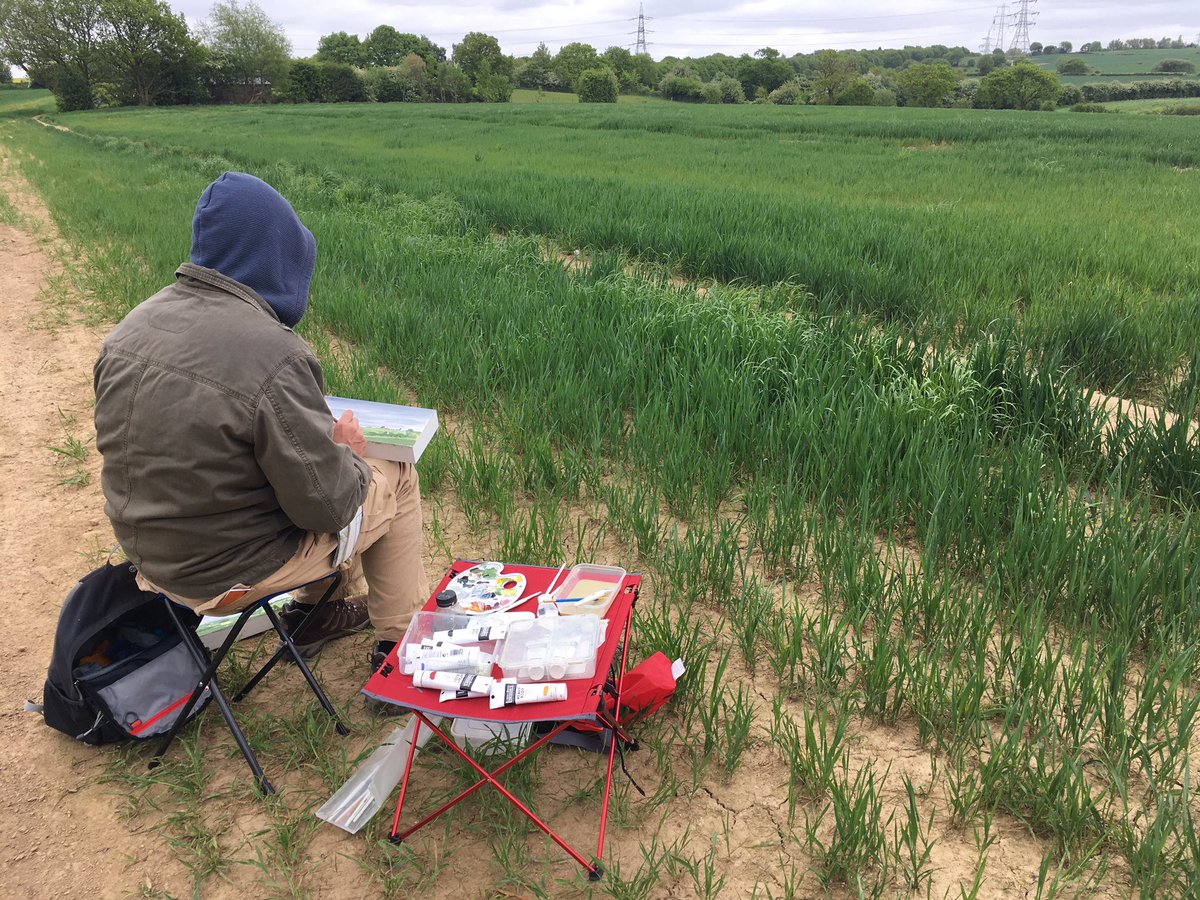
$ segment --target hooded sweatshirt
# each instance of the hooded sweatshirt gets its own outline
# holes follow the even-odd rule
[[[177,281],[136,307],[107,338],[95,368],[97,446],[103,458],[101,478],[106,510],[122,548],[148,579],[178,597],[203,602],[238,584],[253,585],[280,568],[295,552],[305,532],[334,533],[350,522],[365,498],[372,474],[364,461],[332,439],[333,419],[324,400],[323,373],[309,347],[282,319],[299,320],[305,310],[316,244],[285,200],[262,181],[247,175],[227,172],[203,193],[194,222],[193,258],[209,264],[184,263],[177,271]]]
[[[294,328],[306,312],[312,275],[316,258],[316,243],[312,234],[302,223],[287,200],[264,181],[246,173],[226,172],[206,188],[197,205],[193,220],[193,239],[190,257],[193,264],[216,270],[255,291],[271,306],[283,324]]]

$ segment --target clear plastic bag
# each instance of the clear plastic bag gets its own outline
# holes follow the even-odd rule
[[[352,834],[356,833],[378,812],[402,777],[414,733],[420,723],[414,714],[405,725],[396,728],[334,795],[316,811],[316,815],[321,819]],[[421,726],[416,742],[418,751],[428,740],[433,732],[427,727]]]

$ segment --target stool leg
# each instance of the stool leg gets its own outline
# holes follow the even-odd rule
[[[272,656],[259,670],[233,697],[234,702],[238,702],[250,693],[284,656],[290,654],[294,660],[300,657],[293,645],[289,652],[287,637],[294,643],[294,639],[300,636],[317,611],[334,593],[342,579],[341,571],[334,573],[329,587],[309,614],[298,627],[295,635],[288,636],[280,624],[268,601],[264,606],[271,614],[272,622],[281,639],[281,643]]]
[[[350,733],[348,728],[342,721],[337,712],[296,647],[280,621],[277,614],[270,604],[266,604],[264,608],[274,627],[278,633],[286,651],[291,655],[294,662],[303,674],[311,689],[327,713],[334,719],[337,732],[344,737]],[[254,685],[248,685],[242,692],[243,693]]]
[[[164,597],[171,619],[193,658],[205,670],[187,703],[179,713],[153,755],[148,767],[153,770],[160,764],[161,758],[174,740],[179,730],[207,687],[224,718],[263,793],[268,795],[275,792],[230,710],[228,703],[216,680],[215,673],[253,611],[253,605],[243,612],[218,650],[210,660],[206,660],[204,648],[195,632],[181,622],[170,600]]]

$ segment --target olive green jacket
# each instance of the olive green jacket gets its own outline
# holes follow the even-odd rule
[[[136,307],[107,338],[94,369],[96,444],[103,458],[102,481],[106,510],[122,548],[149,580],[177,596],[198,600],[212,598],[238,583],[251,585],[277,570],[293,555],[304,532],[337,532],[350,521],[365,499],[372,474],[367,464],[347,447],[332,441],[333,419],[325,403],[322,368],[305,341],[280,322],[270,306],[251,289],[212,270],[186,263],[177,270],[177,281]]]

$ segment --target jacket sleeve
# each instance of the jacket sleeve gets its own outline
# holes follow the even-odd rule
[[[316,358],[309,356],[297,356],[288,361],[265,387],[254,417],[254,452],[260,467],[273,487],[280,506],[296,526],[309,532],[334,533],[348,524],[364,501],[371,479],[371,469],[348,447],[332,440],[333,418],[324,400],[322,372]]]

